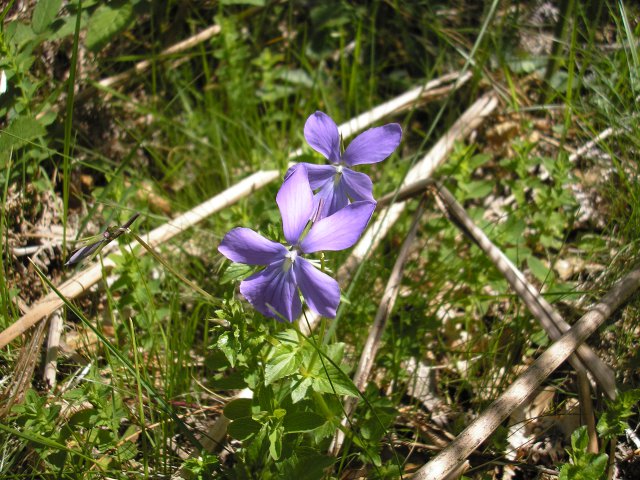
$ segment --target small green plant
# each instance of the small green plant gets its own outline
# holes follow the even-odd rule
[[[621,392],[617,398],[608,404],[608,408],[599,419],[597,427],[598,433],[605,438],[610,439],[620,435],[624,435],[625,432],[629,427],[627,420],[634,415],[637,415],[638,404],[640,401],[640,388]]]
[[[559,480],[597,480],[604,479],[607,467],[608,457],[606,454],[596,454],[588,452],[588,446],[589,440],[586,425],[576,430],[571,437],[571,447],[568,451],[571,463],[565,464],[561,467],[559,475]]]

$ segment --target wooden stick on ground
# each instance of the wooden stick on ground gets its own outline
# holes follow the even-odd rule
[[[597,136],[579,148],[573,153],[569,157],[569,161],[573,163],[574,162],[598,144],[598,143],[612,135],[619,132],[611,127],[608,128],[599,133]]]
[[[169,47],[158,54],[156,58],[160,59],[174,55],[185,51],[219,34],[221,30],[220,25],[214,25],[190,37]],[[135,64],[131,69],[116,75],[98,81],[99,86],[107,88],[113,87],[125,81],[129,78],[135,75],[143,72],[150,68],[152,64],[152,60],[144,60]]]
[[[490,115],[497,105],[497,100],[493,94],[486,94],[475,102],[454,124],[447,132],[434,146],[425,157],[410,170],[399,189],[411,191],[415,186],[431,176],[437,167],[444,162],[456,142],[464,139]],[[362,262],[375,250],[381,241],[399,218],[407,205],[403,202],[392,204],[379,213],[377,219],[365,232],[337,273],[338,280],[344,283],[345,279],[349,278],[358,266]],[[222,414],[207,434],[216,445],[221,445],[229,422]],[[319,323],[321,317],[309,311],[306,315],[308,322],[299,322],[299,328],[305,335],[309,335]],[[252,395],[251,390],[245,388],[234,398],[252,398],[246,395]],[[218,425],[225,425],[223,429]]]
[[[57,359],[60,343],[61,334],[63,330],[63,326],[62,317],[59,311],[55,311],[50,317],[48,337],[47,338],[47,345],[43,378],[48,387],[52,390],[56,384]]]
[[[167,223],[157,228],[143,237],[152,248],[165,242],[209,216],[231,205],[280,177],[280,172],[273,170],[256,172],[233,186]],[[412,105],[430,91],[448,86],[449,91],[456,89],[470,78],[470,74],[462,74],[455,72],[430,81],[423,86],[417,87],[354,118],[339,127],[340,134],[346,138],[397,111]],[[0,334],[0,349],[5,346],[34,325],[63,305],[63,301],[54,294],[49,294],[39,301],[24,315]],[[75,275],[59,287],[60,292],[68,299],[76,298],[102,278],[102,265],[96,263]],[[106,257],[103,262],[105,268],[110,269],[116,265],[111,258]],[[302,148],[291,153],[290,158],[296,158],[302,154]],[[105,253],[115,250],[115,245],[105,248]],[[128,247],[136,246],[133,241]]]
[[[425,210],[425,198],[423,197],[414,216],[413,222],[403,243],[388,280],[373,323],[371,327],[360,357],[359,363],[353,377],[353,382],[360,392],[364,393],[388,319],[394,307],[400,287],[406,262],[416,237],[422,216]],[[345,429],[358,403],[359,397],[346,397],[344,405],[345,415],[341,423]],[[343,429],[337,429],[328,453],[335,456],[341,451],[345,436]]]
[[[500,249],[495,246],[482,230],[478,228],[452,194],[442,185],[437,186],[437,196],[441,201],[446,212],[459,228],[484,251],[523,301],[529,310],[539,322],[552,340],[557,340],[571,327],[562,317],[531,284]],[[606,365],[587,344],[578,347],[577,356],[572,356],[569,360],[574,368],[579,371],[589,370],[593,375],[597,383],[611,400],[616,396],[615,376],[611,368]]]
[[[520,406],[541,384],[557,368],[592,334],[602,325],[607,318],[640,288],[640,267],[636,266],[631,272],[614,284],[607,294],[558,340],[554,343],[522,374],[475,420],[449,445],[433,459],[418,470],[412,478],[416,480],[442,480],[464,463],[468,456],[502,424],[516,408]]]

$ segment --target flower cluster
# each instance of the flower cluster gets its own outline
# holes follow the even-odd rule
[[[312,311],[327,317],[335,317],[340,300],[340,290],[337,282],[302,256],[322,251],[336,251],[348,248],[355,244],[369,222],[376,205],[372,192],[372,183],[367,175],[352,170],[348,167],[366,163],[376,163],[388,157],[400,143],[402,132],[399,124],[389,124],[381,127],[369,129],[354,139],[342,154],[337,125],[323,112],[315,112],[306,122],[304,132],[306,140],[312,148],[325,156],[331,164],[324,166],[300,163],[290,169],[276,197],[276,202],[281,213],[283,230],[287,245],[268,240],[249,228],[234,228],[225,235],[218,249],[226,257],[234,262],[266,267],[241,282],[240,292],[258,311],[267,316],[291,322],[300,315],[302,307],[300,293]]]

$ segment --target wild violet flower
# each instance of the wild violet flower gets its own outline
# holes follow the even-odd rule
[[[331,165],[317,165],[306,163],[301,163],[289,169],[288,176],[302,165],[306,167],[311,188],[318,191],[315,197],[315,205],[320,207],[319,218],[329,216],[343,208],[352,201],[374,201],[372,193],[373,187],[372,182],[366,174],[353,171],[350,167],[362,164],[373,164],[386,159],[399,145],[402,135],[402,130],[399,124],[393,123],[370,129],[357,136],[341,154],[341,141],[337,125],[329,116],[318,110],[307,119],[304,129],[304,135],[307,142],[312,148],[323,155]]]
[[[284,234],[288,246],[266,239],[249,228],[234,228],[225,235],[218,249],[226,257],[234,262],[256,265],[265,265],[266,268],[242,281],[240,287],[241,294],[260,312],[266,316],[293,321],[301,314],[300,291],[311,310],[323,316],[334,317],[340,301],[340,292],[338,284],[334,279],[319,270],[301,255],[322,251],[335,251],[349,248],[357,241],[370,219],[376,203],[368,201],[355,202],[332,215],[308,225],[314,215],[313,194],[308,180],[306,168],[302,166],[288,176],[279,190],[276,199],[281,215]]]

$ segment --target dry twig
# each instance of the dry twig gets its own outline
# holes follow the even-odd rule
[[[51,390],[56,386],[57,357],[60,346],[60,340],[63,329],[63,322],[60,310],[57,310],[50,316],[49,329],[47,341],[47,347],[45,361],[45,365],[43,377],[45,382]]]

